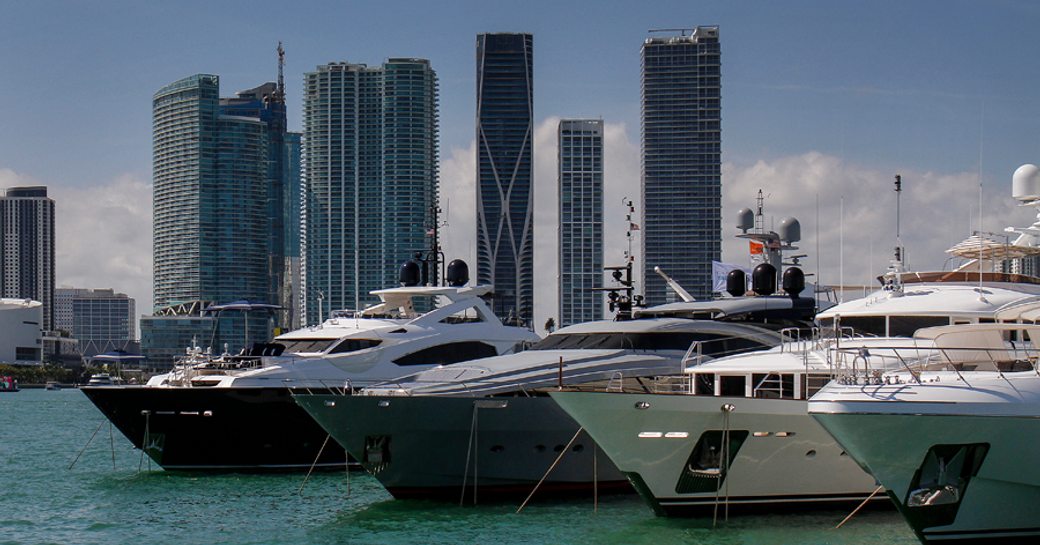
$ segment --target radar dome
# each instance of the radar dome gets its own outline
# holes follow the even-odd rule
[[[746,233],[750,229],[754,228],[754,212],[748,208],[742,208],[737,215],[737,228],[740,229]]]
[[[1012,189],[1013,198],[1022,201],[1028,201],[1040,199],[1040,168],[1033,164],[1024,164],[1017,169],[1013,174]]]
[[[779,235],[781,240],[788,243],[793,243],[801,240],[800,229],[800,223],[796,218],[790,217],[786,217],[781,220],[779,227]]]

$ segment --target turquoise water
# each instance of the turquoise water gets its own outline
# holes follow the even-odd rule
[[[110,440],[108,423],[79,390],[29,390],[0,396],[0,544],[211,544],[425,544],[429,543],[558,544],[601,543],[662,545],[675,543],[720,545],[741,544],[917,544],[910,530],[894,512],[862,513],[838,531],[832,527],[847,514],[843,512],[735,518],[719,529],[708,530],[701,521],[655,518],[636,496],[603,498],[596,513],[590,500],[561,502],[535,501],[518,515],[514,503],[463,507],[420,501],[394,501],[372,478],[362,474],[315,474],[302,489],[303,475],[232,475],[202,476],[168,473],[145,461],[140,473],[141,456],[116,429]],[[67,468],[101,423],[106,422],[72,470]]]

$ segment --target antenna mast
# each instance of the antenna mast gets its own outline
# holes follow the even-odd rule
[[[901,215],[900,207],[901,201],[901,194],[902,190],[901,185],[901,175],[897,174],[895,177],[895,183],[896,201],[897,207],[896,211],[897,215],[896,220],[896,238],[895,261],[902,262],[904,253],[901,241],[900,225]]]
[[[276,101],[284,103],[285,99],[285,91],[283,71],[284,67],[285,52],[281,41],[279,41],[277,49],[278,59],[278,74],[276,94]]]

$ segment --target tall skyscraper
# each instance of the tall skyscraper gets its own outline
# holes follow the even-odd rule
[[[379,300],[369,292],[398,284],[398,266],[416,253],[428,249],[427,232],[432,225],[431,207],[437,202],[438,122],[438,87],[436,74],[426,59],[392,58],[378,67],[340,62],[320,66],[305,75],[304,130],[302,138],[304,191],[302,260],[304,264],[303,306],[306,323],[319,323],[332,309],[357,309]]]
[[[603,292],[593,290],[603,286],[603,208],[603,120],[565,119],[560,121],[558,129],[559,239],[559,326],[565,326],[603,318]]]
[[[162,87],[153,97],[153,253],[155,314],[164,320],[142,320],[142,338],[155,339],[169,337],[150,329],[170,324],[189,309],[194,318],[210,304],[242,300],[278,304],[285,300],[286,240],[286,218],[296,214],[291,208],[297,167],[290,162],[298,156],[298,141],[286,133],[284,85],[268,83],[221,100],[218,75],[197,74]],[[230,343],[235,350],[244,339],[245,323],[240,313],[220,318],[219,334],[204,340]],[[273,322],[266,316],[250,316],[251,341],[263,341],[271,335]],[[172,347],[142,346],[145,352],[168,353]],[[181,351],[190,338],[175,341]]]
[[[663,270],[695,297],[708,297],[711,292],[711,261],[721,259],[721,132],[720,51],[718,27],[698,27],[687,35],[647,38],[642,47],[642,233],[641,240],[646,301],[649,306],[674,300],[674,296],[660,276],[654,273],[655,265]]]
[[[200,74],[180,80],[160,89],[153,98],[154,274],[154,300],[157,308],[199,300],[225,302],[240,299],[264,301],[268,295],[267,258],[268,233],[267,210],[268,143],[266,124],[258,118],[221,114],[218,76]]]
[[[502,318],[530,325],[533,317],[533,195],[532,173],[533,154],[533,39],[531,34],[490,33],[478,35],[476,44],[477,90],[476,138],[477,144],[477,281],[494,285],[493,310]]]
[[[43,303],[43,322],[40,326],[43,331],[54,330],[55,235],[55,214],[54,201],[47,196],[47,188],[42,186],[9,188],[0,200],[0,251],[2,255],[2,275],[0,279],[0,296],[7,298],[29,299]]]

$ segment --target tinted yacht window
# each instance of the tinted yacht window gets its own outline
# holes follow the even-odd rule
[[[664,332],[662,333],[627,333],[554,334],[547,337],[532,347],[532,350],[567,349],[624,349],[647,350],[668,350],[687,351],[694,342],[702,342],[701,352],[706,355],[720,355],[728,352],[745,350],[753,348],[765,348],[761,343],[747,339],[740,339],[711,334],[688,332]]]
[[[923,316],[889,316],[889,336],[912,337],[917,330],[923,328],[936,326],[949,325],[951,320],[947,317]]]
[[[498,355],[495,347],[487,343],[475,341],[464,341],[430,347],[405,355],[393,361],[397,364],[403,366],[412,365],[444,365]]]
[[[329,352],[331,354],[352,352],[373,347],[378,345],[382,342],[380,340],[358,339],[344,339]]]
[[[306,353],[323,352],[329,348],[335,341],[334,339],[298,339],[294,340],[277,341],[285,346],[284,353]]]

